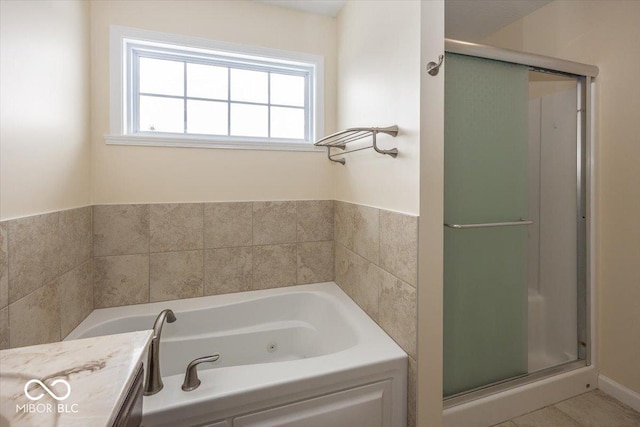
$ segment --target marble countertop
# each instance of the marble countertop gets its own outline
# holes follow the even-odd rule
[[[60,342],[0,351],[0,427],[11,426],[83,426],[110,426],[114,420],[146,352],[152,330]]]

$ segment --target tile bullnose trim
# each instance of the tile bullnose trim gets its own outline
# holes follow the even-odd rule
[[[365,207],[398,214],[411,217],[419,218],[419,213],[410,212],[399,210],[387,208],[369,204],[359,203],[351,201],[338,200],[334,199],[333,201],[337,204],[340,203]]]
[[[41,215],[52,214],[70,211],[75,209],[92,208],[96,205],[94,204],[85,205],[73,207],[67,207],[63,209],[47,211],[31,213],[3,218],[0,218],[0,223],[29,218]]]

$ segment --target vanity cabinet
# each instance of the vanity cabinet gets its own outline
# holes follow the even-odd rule
[[[139,427],[142,421],[143,389],[143,367],[141,363],[134,380],[119,410],[112,427]]]

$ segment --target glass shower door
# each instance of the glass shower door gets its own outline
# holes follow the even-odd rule
[[[445,162],[444,297],[444,396],[449,396],[519,376],[527,373],[527,280],[528,158],[528,67],[484,59],[447,53],[445,73]]]

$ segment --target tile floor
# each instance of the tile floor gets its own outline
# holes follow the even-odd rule
[[[495,427],[640,427],[640,413],[609,396],[599,390],[595,390],[521,416],[494,426]]]

